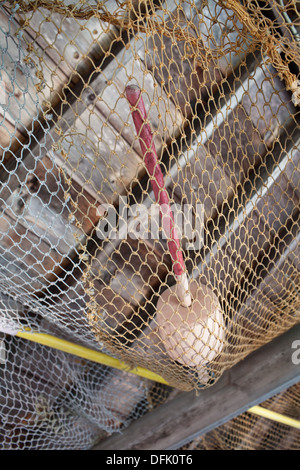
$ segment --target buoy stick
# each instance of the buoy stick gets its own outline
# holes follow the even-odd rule
[[[188,308],[192,303],[183,255],[170,204],[169,196],[164,184],[164,177],[159,163],[151,129],[147,116],[147,114],[140,88],[134,85],[128,85],[125,90],[126,97],[131,107],[131,114],[139,140],[140,145],[146,167],[151,179],[151,184],[156,200],[159,205],[163,228],[168,240],[167,244],[172,259],[173,269],[178,288],[178,293],[181,303]]]

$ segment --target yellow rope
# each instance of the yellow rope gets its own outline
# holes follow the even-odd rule
[[[249,412],[271,420],[273,420],[286,425],[300,429],[300,421],[281,414],[268,409],[264,408],[260,406],[254,406],[247,410]]]
[[[107,366],[132,373],[151,380],[168,385],[168,383],[160,376],[149,370],[139,367],[130,370],[129,366],[126,363],[101,352],[58,338],[48,334],[36,332],[30,330],[26,331],[21,331],[17,332],[16,336],[71,354]],[[300,421],[262,407],[260,406],[253,406],[246,411],[281,423],[295,428],[300,429]]]
[[[68,353],[72,354],[79,357],[111,367],[129,372],[151,380],[165,384],[168,384],[162,377],[153,372],[141,367],[136,367],[132,369],[126,363],[101,352],[58,338],[48,334],[36,332],[29,330],[27,331],[21,331],[17,332],[16,336],[25,339]]]

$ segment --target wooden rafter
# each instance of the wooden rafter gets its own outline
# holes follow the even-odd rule
[[[101,442],[92,450],[146,450],[166,450],[177,449],[201,435],[215,428],[246,411],[252,406],[259,404],[300,381],[300,367],[292,361],[292,343],[300,338],[300,324],[290,330],[254,352],[245,359],[223,374],[221,378],[215,385],[196,394],[192,392],[183,393],[132,423],[122,434],[113,436]]]

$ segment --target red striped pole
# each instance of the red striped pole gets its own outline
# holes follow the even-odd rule
[[[141,149],[146,167],[151,179],[151,184],[156,200],[159,205],[163,228],[168,238],[168,248],[172,259],[174,274],[179,287],[180,301],[187,307],[191,305],[191,300],[183,255],[177,231],[175,225],[174,217],[170,205],[169,196],[164,184],[164,177],[158,159],[149,122],[147,120],[147,115],[143,99],[139,87],[134,85],[130,85],[125,88],[126,97],[131,107],[131,114],[139,140]]]

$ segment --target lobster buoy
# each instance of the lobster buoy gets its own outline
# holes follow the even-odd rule
[[[157,304],[156,320],[158,324],[158,332],[166,351],[170,358],[179,363],[192,368],[196,368],[199,376],[204,382],[209,380],[209,374],[207,371],[207,367],[221,352],[224,346],[225,332],[224,316],[219,302],[217,297],[210,288],[193,280],[190,284],[190,291],[192,298],[192,304],[188,307],[184,306],[180,301],[177,290],[179,289],[177,285],[167,288],[160,297]]]

